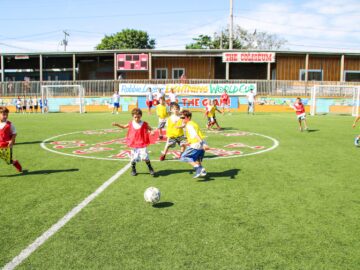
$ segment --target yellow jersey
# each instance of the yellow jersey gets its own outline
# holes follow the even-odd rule
[[[212,106],[207,106],[206,111],[207,109],[207,117],[214,117],[215,115],[216,110],[216,106],[214,105]]]
[[[169,138],[174,138],[179,137],[184,135],[183,129],[181,128],[176,128],[176,126],[181,126],[182,124],[182,119],[181,121],[180,117],[176,117],[170,116],[167,121],[166,136]],[[176,120],[174,123],[174,119]]]
[[[165,105],[163,105],[159,104],[158,106],[157,104],[156,110],[157,116],[161,119],[165,119],[167,116],[167,109]]]
[[[186,134],[187,140],[189,144],[192,144],[200,142],[199,139],[190,131],[189,133],[189,127],[192,127],[196,134],[197,135],[202,139],[205,137],[202,133],[199,127],[195,122],[191,121],[189,121],[186,125]]]

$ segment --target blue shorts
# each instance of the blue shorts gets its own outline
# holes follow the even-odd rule
[[[201,162],[203,158],[205,153],[204,149],[196,149],[189,147],[183,152],[183,153],[180,158],[180,161],[187,162],[194,162],[199,161]]]
[[[116,108],[119,108],[119,103],[115,103],[112,105]]]

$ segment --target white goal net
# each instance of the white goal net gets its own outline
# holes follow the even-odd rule
[[[317,114],[334,113],[346,114],[350,114],[353,116],[359,116],[360,92],[360,86],[344,85],[316,85],[312,88],[311,93],[310,114],[313,116]]]
[[[63,111],[85,113],[85,88],[81,85],[41,85],[41,97],[42,113],[51,112],[59,112]]]

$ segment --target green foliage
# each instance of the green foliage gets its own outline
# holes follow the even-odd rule
[[[155,39],[150,39],[148,33],[144,31],[131,29],[125,29],[120,32],[109,36],[106,35],[96,47],[97,50],[102,50],[125,49],[155,49]]]
[[[278,37],[278,36],[274,34],[270,34],[266,32],[256,31],[256,30],[252,33],[245,29],[239,26],[235,26],[233,33],[233,49],[253,49],[272,50],[276,50],[281,48],[287,41]],[[186,45],[186,49],[229,49],[229,28],[216,32],[213,37],[206,35],[199,35],[199,37],[192,39],[196,42]]]

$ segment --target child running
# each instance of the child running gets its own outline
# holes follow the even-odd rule
[[[15,127],[11,122],[6,119],[8,119],[9,111],[6,107],[0,107],[0,158],[4,160],[8,165],[12,165],[16,168],[18,172],[22,172],[22,168],[20,164],[17,160],[12,160],[13,147],[15,143],[15,139],[17,134],[16,131]]]
[[[159,119],[159,122],[157,130],[158,130],[159,137],[158,137],[160,140],[163,139],[162,131],[165,127],[166,121],[168,114],[164,97],[161,97],[159,101],[159,103],[156,107],[156,112]]]
[[[204,136],[200,130],[198,124],[191,120],[193,114],[188,110],[183,110],[180,117],[185,125],[186,129],[186,135],[189,146],[186,149],[181,155],[180,160],[184,162],[187,162],[194,167],[195,171],[195,176],[192,178],[197,178],[201,176],[206,176],[206,170],[202,166],[202,160],[204,156],[205,152],[205,148],[206,144],[204,140],[203,141]]]
[[[292,107],[296,112],[297,117],[299,124],[299,130],[302,131],[303,131],[302,122],[304,122],[305,131],[306,130],[308,130],[306,119],[306,115],[304,106],[300,97],[299,96],[296,100],[296,101],[292,106]]]
[[[176,103],[174,101],[170,107],[171,112],[171,116],[167,119],[167,126],[166,130],[167,142],[165,146],[164,150],[160,157],[160,161],[166,160],[165,159],[166,155],[169,149],[175,147],[177,143],[180,146],[181,156],[184,151],[187,143],[186,138],[184,134],[183,128],[181,128],[182,124],[182,119],[180,119],[180,106]]]
[[[208,121],[207,125],[207,129],[209,129],[215,125],[216,125],[218,130],[222,129],[221,128],[217,122],[216,117],[215,115],[216,111],[223,114],[217,107],[214,103],[214,101],[210,99],[209,98],[209,102],[205,109],[205,116],[207,117]]]
[[[355,143],[354,141],[355,146],[360,146],[360,134],[355,138]],[[352,127],[355,128],[356,124],[360,119],[360,116],[357,116],[355,119],[353,124]]]
[[[136,163],[141,161],[141,160],[145,161],[148,167],[150,175],[154,177],[155,173],[151,165],[148,152],[147,147],[150,143],[149,133],[153,130],[152,129],[147,122],[141,121],[142,113],[141,109],[135,107],[131,112],[133,120],[129,122],[129,123],[125,125],[121,125],[117,123],[113,123],[112,125],[123,129],[128,128],[127,137],[126,135],[127,145],[132,148],[131,153],[131,164],[132,168],[131,175],[136,177],[137,173],[136,168]]]

